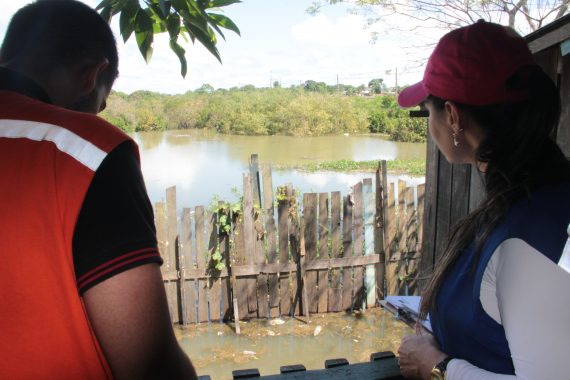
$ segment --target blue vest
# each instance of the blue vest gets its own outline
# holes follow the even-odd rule
[[[479,262],[474,271],[473,264],[475,257],[474,243],[465,249],[451,271],[442,284],[437,299],[437,310],[430,315],[434,334],[441,346],[442,351],[455,358],[463,359],[482,369],[499,374],[514,374],[514,369],[508,344],[503,327],[486,314],[480,301],[480,287],[485,269],[496,248],[504,241],[511,238],[521,239],[556,263],[561,256],[567,237],[566,229],[570,221],[570,182],[558,185],[542,187],[530,196],[520,200],[512,206],[502,223],[495,228],[482,250]],[[520,275],[527,276],[529,281],[540,281],[544,279],[534,279],[532,273]]]

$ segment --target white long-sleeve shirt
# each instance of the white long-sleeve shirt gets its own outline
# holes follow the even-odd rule
[[[570,274],[522,240],[513,238],[505,241],[497,247],[486,267],[480,289],[480,300],[486,313],[504,328],[515,370],[515,376],[491,373],[474,366],[465,360],[453,359],[448,363],[446,379],[451,380],[531,379],[536,380],[557,380],[570,379]]]

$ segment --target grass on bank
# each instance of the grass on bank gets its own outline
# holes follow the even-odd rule
[[[337,160],[333,161],[311,162],[303,164],[290,164],[274,165],[273,170],[296,170],[308,172],[326,171],[347,172],[372,172],[376,170],[378,166],[378,160],[364,161],[342,160]],[[409,159],[407,160],[398,159],[394,160],[387,160],[387,171],[390,173],[405,174],[413,176],[425,176],[425,171],[426,163],[425,159]]]

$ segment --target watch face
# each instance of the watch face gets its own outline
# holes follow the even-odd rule
[[[432,369],[430,380],[444,380],[444,376],[440,369],[438,368],[436,368]]]

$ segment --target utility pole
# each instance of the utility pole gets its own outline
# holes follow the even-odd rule
[[[339,79],[338,72],[336,76],[337,82],[337,92],[341,93],[340,92]]]
[[[397,96],[399,92],[398,83],[398,69],[396,66],[395,73],[395,90]]]

